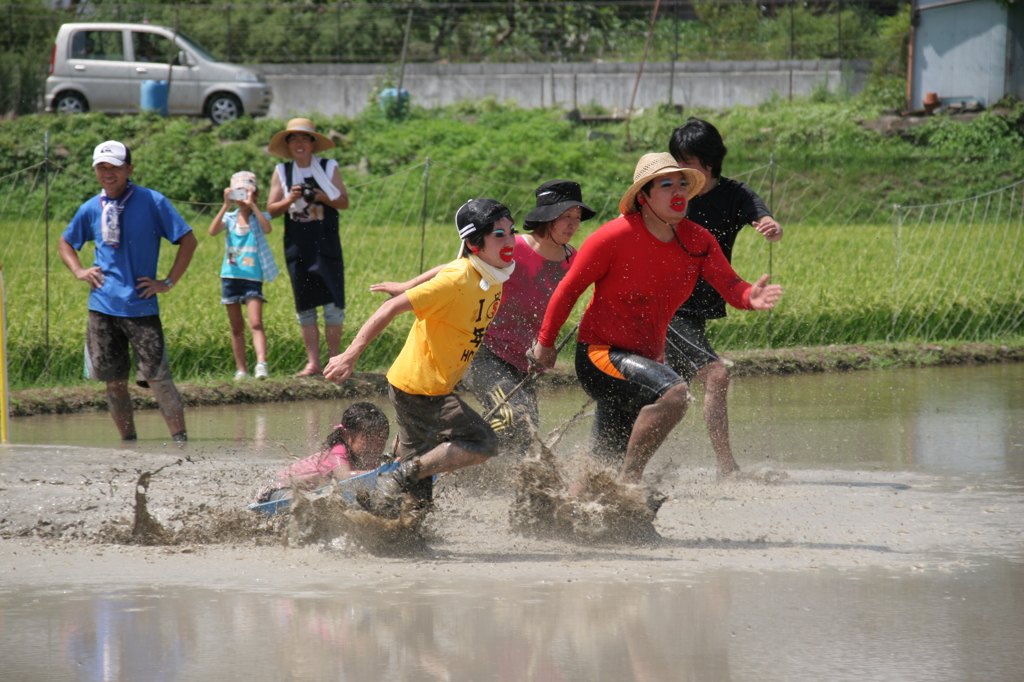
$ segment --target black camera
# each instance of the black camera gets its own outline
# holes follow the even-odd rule
[[[300,186],[303,198],[307,204],[312,204],[316,202],[316,195],[315,190],[318,189],[308,182],[303,182]]]

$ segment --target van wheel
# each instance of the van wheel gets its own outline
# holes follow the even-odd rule
[[[63,92],[55,100],[52,106],[54,112],[60,114],[71,114],[84,113],[89,110],[88,104],[84,96],[76,92]]]
[[[228,93],[219,93],[214,95],[208,100],[206,108],[206,114],[213,123],[218,125],[230,121],[237,119],[243,113],[241,104],[238,98],[232,94]]]

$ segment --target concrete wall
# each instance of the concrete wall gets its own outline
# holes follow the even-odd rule
[[[460,100],[493,96],[500,101],[512,100],[527,108],[557,105],[567,109],[594,103],[612,110],[628,108],[639,65],[635,63],[480,63],[476,64],[411,64],[406,67],[403,83],[416,105],[427,107],[446,105]],[[668,62],[646,63],[634,103],[637,109],[670,102],[689,107],[727,108],[738,104],[755,105],[776,95],[783,97],[808,95],[824,82],[832,92],[843,86],[853,93],[862,90],[871,63],[867,60],[787,60],[765,61],[677,62],[674,66]],[[314,112],[332,115],[356,116],[367,104],[369,94],[386,71],[386,66],[353,64],[279,65],[271,64],[250,66],[264,75],[274,90],[274,101],[268,115],[281,118]]]

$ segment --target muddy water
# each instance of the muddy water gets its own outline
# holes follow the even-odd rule
[[[342,539],[311,546],[245,540],[141,548],[104,541],[100,526],[129,515],[137,472],[171,464],[149,485],[150,512],[171,529],[196,522],[202,513],[244,507],[253,488],[292,456],[304,456],[335,421],[343,406],[323,402],[190,410],[191,442],[184,450],[164,443],[159,415],[142,414],[139,445],[111,448],[112,425],[106,413],[13,420],[15,445],[0,451],[0,680],[678,680],[1020,680],[1024,658],[1024,365],[735,380],[730,395],[734,448],[745,471],[786,474],[718,482],[697,405],[651,464],[648,480],[669,496],[654,523],[663,540],[656,544],[595,546],[520,537],[508,529],[508,491],[469,476],[445,479],[430,524],[429,549],[415,558],[373,557]],[[544,431],[577,412],[585,398],[572,390],[543,393]],[[558,447],[558,457],[570,459],[585,446],[589,422],[583,422]]]
[[[999,365],[734,379],[730,392],[730,416],[734,453],[741,466],[825,467],[964,472],[1000,474],[1024,482],[1024,429],[1020,415],[1024,407],[1024,364]],[[346,404],[334,401],[222,406],[188,410],[188,428],[193,450],[225,452],[256,461],[308,454],[337,422]],[[12,443],[111,447],[114,431],[107,412],[15,418],[11,420]],[[656,459],[672,465],[714,467],[714,457],[701,419],[700,386],[694,388],[698,400]],[[577,412],[586,402],[586,396],[573,389],[551,389],[541,392],[543,433],[549,431]],[[167,431],[157,411],[136,413],[141,440],[131,449],[149,451],[167,449]],[[585,419],[565,438],[568,447],[585,447],[591,423]],[[389,403],[383,398],[374,401],[393,417]]]

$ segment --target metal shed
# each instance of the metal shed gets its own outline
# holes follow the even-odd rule
[[[913,0],[913,13],[909,73],[908,104],[911,109],[922,109],[925,94],[934,92],[944,102],[963,100],[977,100],[987,107],[1008,94],[1024,99],[1024,2],[1017,0]]]

